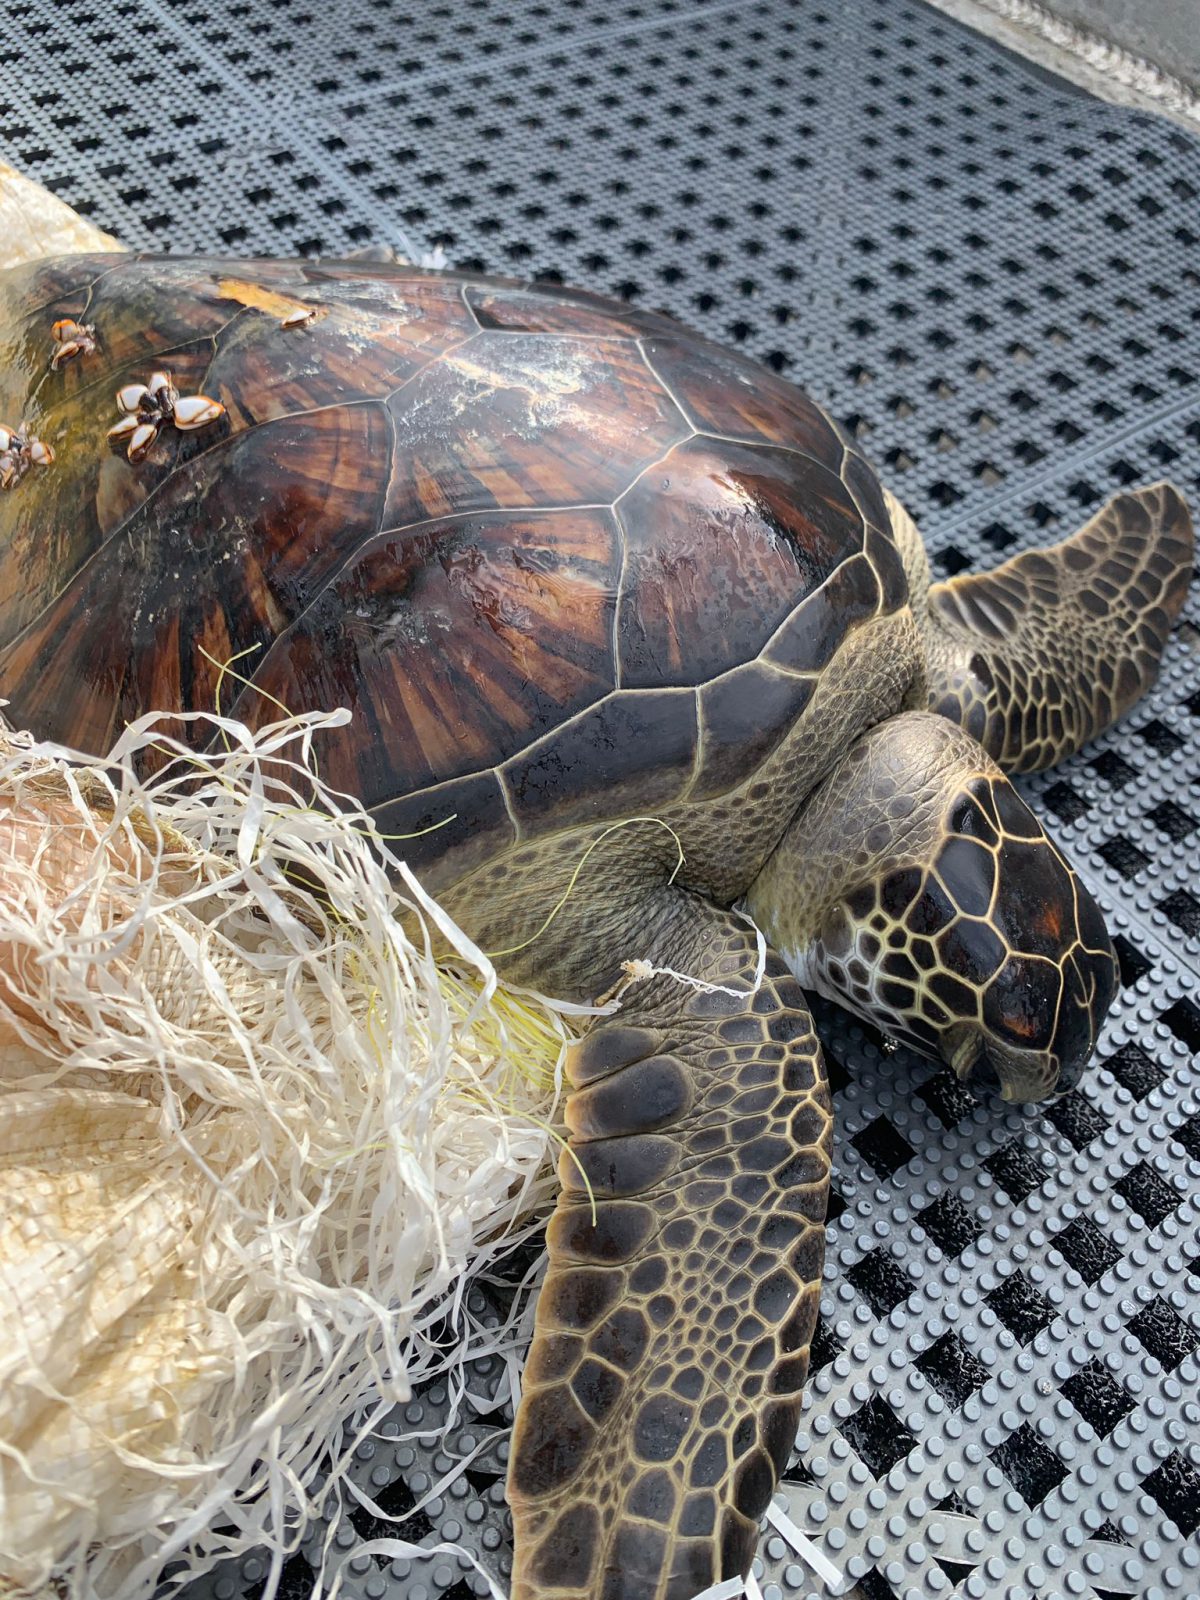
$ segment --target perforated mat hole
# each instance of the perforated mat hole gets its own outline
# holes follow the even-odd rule
[[[970,568],[973,564],[971,559],[955,546],[949,545],[935,552],[933,557],[934,565],[942,572],[952,577]]]
[[[982,1233],[983,1225],[977,1215],[954,1194],[948,1191],[934,1202],[917,1213],[914,1220],[948,1258],[956,1257]]]
[[[1163,833],[1175,843],[1180,843],[1200,826],[1200,821],[1173,800],[1163,801],[1146,813],[1147,818],[1159,831]]]
[[[1054,426],[1053,431],[1056,437],[1062,445],[1069,447],[1085,437],[1085,431],[1074,422],[1067,419],[1060,419]]]
[[[463,1476],[478,1499],[483,1500],[496,1497],[497,1490],[499,1499],[503,1501],[503,1491],[505,1472],[503,1465],[497,1463],[497,1471],[485,1471],[477,1467],[465,1469]]]
[[[276,1600],[310,1600],[316,1581],[316,1575],[312,1567],[300,1552],[296,1552],[284,1562],[276,1595]],[[244,1600],[260,1600],[266,1589],[266,1578],[244,1590]]]
[[[1184,746],[1185,741],[1181,735],[1157,718],[1135,730],[1136,736],[1149,745],[1158,755],[1166,757],[1172,755]]]
[[[1018,1270],[997,1287],[983,1297],[1006,1328],[1013,1334],[1022,1345],[1026,1344],[1053,1319],[1054,1312],[1050,1303],[1037,1289],[1024,1272]]]
[[[1172,1132],[1171,1136],[1195,1161],[1200,1161],[1200,1112],[1196,1112]]]
[[[913,1365],[954,1411],[990,1377],[986,1367],[953,1331],[945,1333],[918,1356]]]
[[[1172,892],[1159,901],[1159,909],[1167,916],[1170,921],[1190,938],[1200,939],[1200,901],[1188,891],[1180,889]]]
[[[928,486],[926,493],[936,506],[944,510],[948,509],[961,501],[964,497],[964,492],[955,485],[945,480],[938,480]]]
[[[1051,1242],[1071,1268],[1089,1285],[1096,1283],[1111,1266],[1121,1258],[1122,1251],[1090,1217],[1081,1216],[1054,1235]]]
[[[1024,1145],[1020,1138],[1015,1138],[985,1159],[983,1165],[1015,1203],[1024,1199],[1045,1181],[1046,1173],[1042,1164]]]
[[[858,1579],[854,1592],[864,1600],[900,1600],[898,1593],[879,1567],[875,1567]]]
[[[843,414],[839,420],[847,433],[857,440],[861,440],[869,436],[873,430],[867,419],[861,413]]]
[[[1176,1002],[1163,1014],[1161,1019],[1171,1031],[1190,1051],[1200,1051],[1200,1008],[1191,1000],[1185,997]]]
[[[1082,1095],[1072,1090],[1044,1108],[1043,1115],[1068,1141],[1077,1152],[1085,1148],[1111,1125],[1110,1120],[1096,1107]]]
[[[1146,870],[1151,864],[1151,857],[1122,835],[1118,835],[1102,843],[1097,850],[1097,854],[1125,880],[1130,880]]]
[[[1137,776],[1135,769],[1113,750],[1102,752],[1087,763],[1089,767],[1095,775],[1113,788],[1122,788]]]
[[[1003,552],[1016,542],[1016,535],[1014,531],[1004,524],[997,522],[992,522],[980,531],[980,537],[996,551]]]
[[[881,1177],[888,1178],[914,1158],[916,1151],[885,1116],[880,1116],[852,1137],[851,1142],[866,1162]]]
[[[1067,1468],[1059,1458],[1040,1438],[1029,1424],[1022,1424],[1009,1438],[989,1452],[991,1459],[1031,1510],[1039,1505],[1067,1476]]]
[[[827,1045],[825,1051],[826,1074],[831,1094],[836,1098],[851,1082],[851,1074],[848,1066],[835,1049]],[[813,1008],[815,1015],[820,1015],[819,1004]],[[883,1044],[881,1038],[878,1043]]]
[[[1176,1449],[1160,1467],[1143,1479],[1142,1487],[1186,1537],[1190,1536],[1200,1524],[1200,1469]]]
[[[825,1318],[819,1316],[810,1347],[810,1373],[814,1373],[831,1364],[845,1347],[835,1334],[831,1326]]]
[[[1170,466],[1179,459],[1180,451],[1164,440],[1159,439],[1151,442],[1147,445],[1148,452],[1160,466]]]
[[[943,1556],[935,1556],[934,1561],[935,1567],[943,1573],[951,1586],[957,1592],[966,1592],[959,1589],[964,1580],[970,1576],[976,1569],[976,1563],[953,1561]]]
[[[1146,1162],[1142,1161],[1136,1164],[1114,1183],[1113,1187],[1152,1229],[1176,1210],[1184,1197]]]
[[[846,1278],[877,1315],[886,1315],[910,1296],[912,1286],[903,1270],[884,1246],[880,1246],[865,1255],[846,1269]]]
[[[417,1543],[434,1532],[434,1524],[424,1510],[413,1511],[415,1497],[403,1478],[398,1478],[384,1488],[372,1490],[372,1498],[384,1514],[382,1518],[376,1516],[364,1506],[356,1503],[349,1513],[349,1519],[360,1539],[395,1538]],[[387,1566],[392,1558],[376,1556],[375,1563],[381,1566]]]
[[[1151,1059],[1140,1046],[1131,1044],[1122,1046],[1113,1056],[1109,1056],[1104,1064],[1120,1085],[1140,1102],[1166,1078],[1166,1069]]]
[[[1153,970],[1153,962],[1137,947],[1123,935],[1117,935],[1111,940],[1117,957],[1122,987],[1130,987],[1136,984],[1140,978]]]
[[[1097,1358],[1091,1361],[1059,1387],[1074,1408],[1100,1438],[1106,1437],[1118,1423],[1135,1408],[1135,1402],[1121,1384],[1116,1381],[1102,1360]]]
[[[1101,498],[1101,492],[1097,486],[1088,479],[1077,479],[1068,486],[1067,491],[1068,496],[1076,505],[1085,510],[1095,505]]]
[[[916,1445],[917,1439],[902,1422],[882,1395],[875,1394],[861,1408],[840,1424],[840,1431],[876,1478],[882,1477]]]
[[[1128,1320],[1126,1325],[1144,1347],[1166,1371],[1173,1372],[1184,1359],[1200,1347],[1200,1334],[1174,1310],[1168,1301],[1161,1296],[1156,1296],[1136,1315]]]
[[[944,1510],[954,1515],[963,1516],[974,1516],[972,1509],[957,1492],[951,1492],[935,1501],[935,1509]]]
[[[979,1103],[971,1091],[960,1082],[951,1070],[947,1068],[937,1073],[915,1090],[917,1098],[924,1102],[937,1120],[947,1129],[955,1127],[975,1109]]]
[[[1070,824],[1087,815],[1091,808],[1091,802],[1087,800],[1066,781],[1061,779],[1055,781],[1045,792],[1044,801],[1061,821]]]

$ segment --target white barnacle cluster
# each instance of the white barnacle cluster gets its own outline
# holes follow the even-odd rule
[[[18,484],[32,467],[47,467],[54,462],[53,449],[31,432],[26,423],[14,429],[0,423],[0,491],[10,490]]]
[[[163,427],[169,423],[181,431],[191,431],[210,425],[224,414],[225,406],[205,395],[181,397],[168,372],[153,372],[148,382],[126,384],[117,392],[116,401],[122,419],[108,431],[108,439],[114,443],[124,443],[130,461],[137,462],[144,458]]]

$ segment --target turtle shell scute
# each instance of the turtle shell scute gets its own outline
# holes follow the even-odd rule
[[[862,548],[863,521],[840,478],[806,455],[774,447],[741,444],[700,435],[676,446],[639,479],[617,504],[628,548],[619,627],[621,684],[632,687],[703,683],[721,671],[754,659],[789,618],[804,628],[802,604]]]
[[[354,721],[325,735],[326,758],[369,808],[400,794],[498,766],[604,698],[615,686],[612,636],[621,547],[612,512],[594,508],[454,517],[374,538],[356,549],[309,607],[276,638],[232,712],[252,723],[274,716],[273,703],[351,707]]]
[[[464,284],[463,296],[482,328],[540,334],[563,334],[598,338],[671,336],[681,329],[667,316],[621,305],[583,291],[562,289],[556,286],[508,284],[484,281]]]
[[[407,856],[433,870],[449,850],[460,862],[544,831],[714,797],[743,783],[781,742],[848,630],[903,603],[902,576],[875,481],[822,410],[789,384],[655,314],[573,291],[369,264],[98,256],[43,263],[0,278],[0,416],[35,423],[59,462],[0,500],[0,681],[15,719],[45,736],[102,754],[126,722],[151,709],[215,710],[222,663],[238,656],[254,687],[222,686],[223,709],[258,723],[288,709],[351,707],[351,723],[323,734],[322,776],[372,809],[382,828],[408,836]],[[117,388],[166,369],[184,394],[208,394],[226,408],[218,424],[188,434],[165,426],[141,463],[107,445]],[[49,373],[53,321],[67,316],[96,326],[96,350]],[[195,722],[180,731],[200,743],[212,732]]]
[[[378,526],[383,482],[362,470],[362,461],[386,455],[390,441],[383,409],[373,404],[342,407],[280,420],[233,436],[176,467],[0,656],[0,674],[21,723],[48,737],[87,751],[105,752],[125,724],[152,709],[216,709],[221,664],[247,652],[250,671],[355,549],[363,529]],[[198,725],[184,726],[180,736],[197,736]]]
[[[399,443],[384,510],[385,526],[400,528],[427,518],[480,510],[612,503],[642,471],[691,431],[632,343],[485,331],[441,357],[388,400]]]

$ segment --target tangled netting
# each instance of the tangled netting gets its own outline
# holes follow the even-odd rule
[[[216,753],[197,758],[177,719],[141,718],[101,763],[15,733],[0,738],[0,1314],[0,1592],[135,1599],[178,1587],[224,1558],[265,1544],[275,1556],[267,1593],[306,1525],[346,1488],[344,1470],[359,1439],[419,1380],[439,1375],[454,1395],[468,1360],[518,1344],[518,1329],[473,1327],[465,1287],[528,1230],[553,1196],[552,1126],[572,1008],[504,989],[489,960],[422,889],[355,802],[324,787],[318,772],[319,733],[348,714],[288,717],[254,734],[229,718],[207,717]]]

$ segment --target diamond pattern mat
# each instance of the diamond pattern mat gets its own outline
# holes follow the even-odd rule
[[[12,0],[0,44],[0,153],[131,245],[183,250],[335,254],[374,242],[443,250],[452,264],[569,282],[659,307],[804,383],[848,426],[924,529],[939,571],[948,575],[1064,535],[1118,488],[1169,474],[1200,502],[1200,144],[1169,123],[1097,103],[918,4],[897,0],[754,0],[717,4],[641,0]],[[825,1597],[830,1568],[863,1600],[1194,1599],[1200,1588],[1200,609],[1194,590],[1156,690],[1123,724],[1056,771],[1024,785],[1095,891],[1116,937],[1126,982],[1089,1075],[1044,1113],[974,1102],[948,1074],[898,1052],[829,1007],[819,1016],[838,1093],[839,1140],[822,1322],[802,1432],[755,1570],[764,1600]],[[466,1560],[437,1552],[401,1561],[354,1553],[374,1533],[471,1549],[503,1585],[510,1565],[504,1495],[508,1378],[500,1357],[476,1363],[467,1399],[428,1387],[359,1449],[355,1475],[392,1522],[358,1509],[307,1542],[285,1567],[281,1595],[310,1593],[309,1554],[328,1538],[350,1600],[467,1600],[487,1586]],[[193,1589],[197,1600],[261,1595],[266,1564],[251,1557]],[[513,1288],[500,1280],[474,1291],[475,1315],[500,1324]],[[790,1522],[813,1542],[823,1570],[785,1537]],[[443,1446],[428,1437],[450,1414],[456,1423]],[[471,1457],[467,1474],[442,1485],[456,1458]]]

